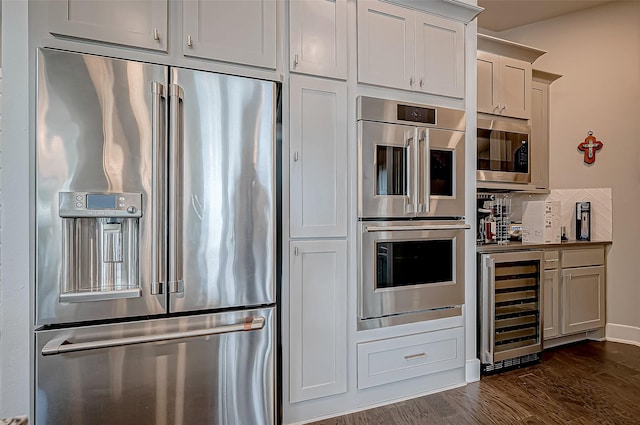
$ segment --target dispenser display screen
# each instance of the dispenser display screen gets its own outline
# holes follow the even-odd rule
[[[104,209],[115,209],[117,204],[116,195],[108,194],[87,194],[86,200],[88,209],[97,209],[95,210]]]

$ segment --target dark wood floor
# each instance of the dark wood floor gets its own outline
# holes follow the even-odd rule
[[[562,424],[573,425],[596,424],[612,424],[617,425],[640,424],[640,347],[610,342],[587,342],[544,352],[539,364],[486,377],[460,388],[349,415],[313,423],[313,425],[424,425],[432,424],[447,425],[505,424]]]

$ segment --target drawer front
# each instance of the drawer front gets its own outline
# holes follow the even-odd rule
[[[429,374],[464,366],[464,332],[462,327],[439,331],[423,333],[401,337],[363,343],[358,344],[358,388],[361,389]]]
[[[562,268],[582,267],[585,266],[600,265],[604,265],[604,247],[595,247],[597,248],[574,249],[562,250],[561,263]]]
[[[544,269],[547,270],[555,269],[559,268],[560,257],[559,253],[560,252],[556,250],[553,250],[549,251],[544,251]]]

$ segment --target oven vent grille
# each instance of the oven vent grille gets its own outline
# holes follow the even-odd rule
[[[515,369],[529,365],[540,361],[540,353],[534,353],[495,362],[494,364],[483,364],[480,371],[484,374],[488,374],[506,371],[506,370]]]

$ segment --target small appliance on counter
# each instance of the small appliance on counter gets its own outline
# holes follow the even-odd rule
[[[587,202],[576,202],[576,240],[585,241],[590,241],[591,239],[590,235],[591,223],[591,207],[590,202],[586,201]]]

